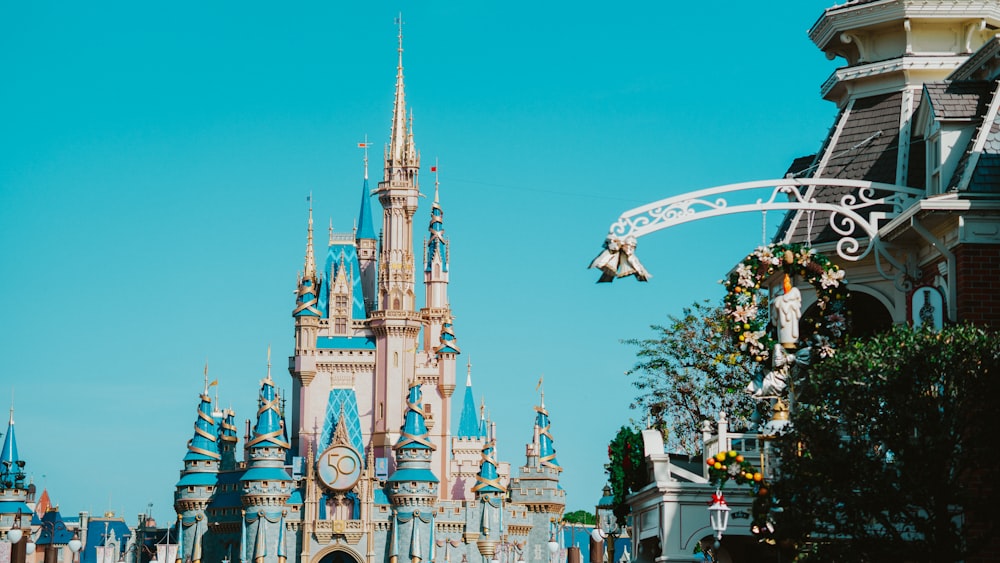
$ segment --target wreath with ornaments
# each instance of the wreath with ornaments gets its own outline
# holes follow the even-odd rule
[[[742,455],[734,450],[726,452],[720,452],[706,460],[708,467],[710,483],[718,485],[718,492],[713,494],[712,501],[725,501],[722,497],[722,489],[727,481],[732,480],[738,484],[749,486],[749,493],[753,500],[751,510],[751,530],[755,536],[769,535],[774,529],[768,517],[772,505],[770,489],[771,485],[759,470]]]
[[[729,321],[727,328],[735,346],[750,360],[759,363],[768,362],[777,340],[767,325],[767,315],[760,314],[761,298],[761,285],[774,275],[783,273],[788,277],[785,281],[786,291],[790,284],[790,279],[797,276],[811,284],[817,292],[816,306],[811,315],[803,316],[800,324],[807,328],[807,332],[815,334],[819,357],[828,357],[843,340],[847,331],[846,300],[848,296],[844,271],[822,254],[803,244],[773,244],[759,247],[740,262],[723,282],[727,290],[724,300],[724,308]]]

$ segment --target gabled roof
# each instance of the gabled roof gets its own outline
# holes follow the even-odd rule
[[[940,121],[945,120],[966,120],[981,119],[990,98],[990,83],[983,81],[962,81],[960,82],[933,82],[924,84],[925,102],[930,104],[935,119]]]
[[[332,443],[337,427],[341,412],[343,412],[346,433],[351,446],[360,453],[365,451],[361,429],[357,397],[354,389],[336,388],[330,390],[325,416],[322,435],[320,441],[317,445],[317,451],[322,452]]]
[[[364,306],[364,298],[361,280],[361,271],[356,246],[351,243],[343,243],[337,242],[329,246],[323,270],[325,282],[327,287],[320,291],[318,298],[318,306],[324,318],[330,318],[329,295],[329,288],[335,283],[337,275],[343,272],[351,281],[352,302],[351,307],[351,318],[355,320],[364,320],[366,316]]]
[[[64,520],[57,509],[49,509],[41,519],[41,533],[35,543],[38,545],[65,545],[73,538],[73,533],[68,530]]]

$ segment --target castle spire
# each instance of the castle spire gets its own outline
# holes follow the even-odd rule
[[[357,231],[356,236],[358,240],[369,240],[374,241],[376,238],[372,217],[371,202],[370,204],[371,192],[368,180],[368,148],[370,145],[366,134],[364,143],[359,143],[359,147],[364,148],[364,176],[360,209],[356,227]]]
[[[551,433],[550,428],[549,414],[544,405],[544,393],[542,393],[539,407],[535,407],[536,415],[535,425],[538,430],[538,453],[540,466],[549,467],[561,471],[561,467],[556,459],[555,450]]]
[[[472,491],[478,496],[492,496],[506,491],[506,488],[500,482],[500,477],[497,470],[497,462],[495,452],[496,445],[495,436],[495,431],[491,429],[482,450],[480,471],[476,478],[476,485],[473,486]]]
[[[306,198],[309,203],[307,239],[303,273],[298,285],[296,302],[296,306],[293,312],[293,317],[320,317],[320,312],[317,307],[320,285],[316,269],[313,247],[313,224],[312,193]]]
[[[429,234],[426,255],[425,273],[433,273],[435,264],[439,265],[441,272],[448,272],[448,255],[447,242],[444,237],[443,218],[443,211],[440,205],[438,167],[436,163],[430,170],[435,174],[435,193],[432,205],[430,223],[428,228]],[[432,280],[448,282],[446,277],[442,280]]]
[[[403,22],[401,12],[396,20],[398,27],[398,59],[393,117],[389,151],[389,160],[393,166],[401,166],[405,164],[408,151],[408,144],[407,117],[404,88],[402,32]]]
[[[309,204],[306,251],[305,256],[304,273],[303,275],[304,279],[314,280],[316,276],[316,267],[313,246],[313,217],[312,194],[311,192],[307,198]]]
[[[19,488],[23,484],[24,476],[23,467],[24,463],[20,460],[15,436],[14,407],[12,398],[9,417],[8,429],[4,439],[2,450],[0,450],[0,462],[2,462],[1,472],[10,475],[4,475],[5,480],[9,480],[13,483],[15,488]]]
[[[467,378],[462,410],[460,418],[458,432],[457,436],[463,438],[480,438],[484,437],[477,417],[474,397],[472,388],[471,373],[471,358],[467,363]]]

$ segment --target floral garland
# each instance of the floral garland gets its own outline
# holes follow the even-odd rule
[[[735,344],[745,356],[761,364],[769,359],[776,340],[766,327],[766,316],[759,314],[759,293],[761,282],[782,270],[791,275],[797,275],[812,285],[817,292],[818,317],[804,319],[823,338],[818,352],[821,358],[832,355],[834,347],[841,342],[846,332],[846,300],[848,293],[846,287],[845,272],[823,255],[803,244],[774,244],[759,247],[742,261],[723,283],[728,290],[724,300],[725,311],[731,322],[727,328]]]
[[[727,452],[721,452],[706,460],[708,467],[710,483],[717,483],[721,496],[721,491],[727,481],[732,480],[739,484],[750,485],[750,494],[753,498],[751,520],[751,531],[756,535],[760,535],[770,530],[768,516],[771,506],[771,486],[760,471],[736,451],[731,450]]]

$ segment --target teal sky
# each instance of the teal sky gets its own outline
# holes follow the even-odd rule
[[[621,425],[642,415],[628,408],[636,393],[623,374],[635,356],[619,339],[651,335],[648,327],[697,299],[721,299],[720,278],[761,241],[761,216],[733,216],[678,227],[639,239],[638,255],[655,277],[645,285],[630,279],[597,286],[595,272],[587,269],[612,221],[626,209],[683,192],[738,181],[781,177],[792,158],[817,151],[835,116],[836,106],[819,98],[819,86],[836,67],[805,36],[828,1],[579,3],[297,2],[56,3],[8,2],[0,13],[0,382],[13,397],[20,452],[36,484],[47,489],[64,514],[113,510],[133,521],[149,504],[160,523],[173,520],[172,495],[194,422],[206,359],[223,405],[235,407],[239,421],[252,416],[271,344],[275,380],[287,390],[296,273],[302,269],[308,194],[313,192],[318,240],[324,240],[329,219],[342,233],[354,225],[362,179],[362,155],[356,144],[366,135],[373,144],[372,179],[381,178],[381,148],[388,139],[396,64],[396,13],[403,11],[407,100],[423,161],[422,192],[434,192],[430,165],[438,158],[446,234],[451,239],[451,299],[462,365],[471,358],[474,387],[498,424],[498,456],[520,466],[531,434],[536,382],[542,374],[569,510],[594,508],[605,480],[606,444]],[[418,242],[426,231],[430,201],[423,201],[415,219]],[[767,217],[769,233],[781,218]],[[456,393],[455,425],[462,393]]]

